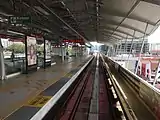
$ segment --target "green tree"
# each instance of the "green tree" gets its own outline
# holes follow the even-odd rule
[[[11,51],[14,50],[15,53],[24,53],[25,51],[25,45],[23,44],[19,44],[15,43],[11,45],[6,48]]]

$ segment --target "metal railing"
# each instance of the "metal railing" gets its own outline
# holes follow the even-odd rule
[[[109,58],[107,58],[110,63],[115,67],[115,65],[119,66],[116,68],[123,77],[127,79],[124,79],[127,81],[124,81],[128,84],[130,89],[138,96],[139,100],[143,102],[143,103],[150,112],[155,118],[160,119],[159,110],[160,112],[160,106],[159,108],[160,100],[160,90],[150,84],[146,81],[141,78],[140,77],[129,70],[123,67],[114,61]]]
[[[128,102],[124,93],[119,84],[112,73],[110,72],[108,64],[106,63],[103,57],[104,57],[102,54],[101,55],[104,65],[105,66],[107,71],[110,78],[110,82],[111,81],[115,91],[117,95],[122,108],[124,113],[127,120],[138,120],[135,114],[131,108]]]

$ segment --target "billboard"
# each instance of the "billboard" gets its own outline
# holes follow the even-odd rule
[[[36,38],[34,37],[27,36],[27,40],[26,38],[27,42],[27,56],[28,66],[34,65],[37,64],[37,57],[36,53],[37,55],[36,44]]]
[[[50,62],[51,60],[51,42],[47,40],[45,40],[45,58],[46,62]]]

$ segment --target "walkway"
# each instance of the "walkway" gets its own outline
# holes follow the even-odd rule
[[[27,102],[38,94],[50,85],[54,83],[71,70],[78,66],[81,62],[89,57],[90,56],[82,56],[84,57],[79,57],[67,60],[63,63],[57,61],[57,64],[51,67],[46,69],[47,70],[41,69],[34,73],[27,75],[21,75],[14,78],[8,80],[0,86],[0,118],[3,118],[9,114],[13,111],[21,106]]]

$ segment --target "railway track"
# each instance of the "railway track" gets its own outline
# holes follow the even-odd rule
[[[110,86],[108,82],[108,77],[104,68],[103,63],[101,58],[97,55],[88,66],[80,77],[78,77],[77,82],[73,87],[71,92],[67,97],[65,101],[59,110],[54,120],[88,120],[92,119],[99,120],[120,120],[121,116],[120,112],[117,112],[117,110],[115,106],[115,101],[116,101],[113,96]],[[95,82],[97,78],[98,82]]]

